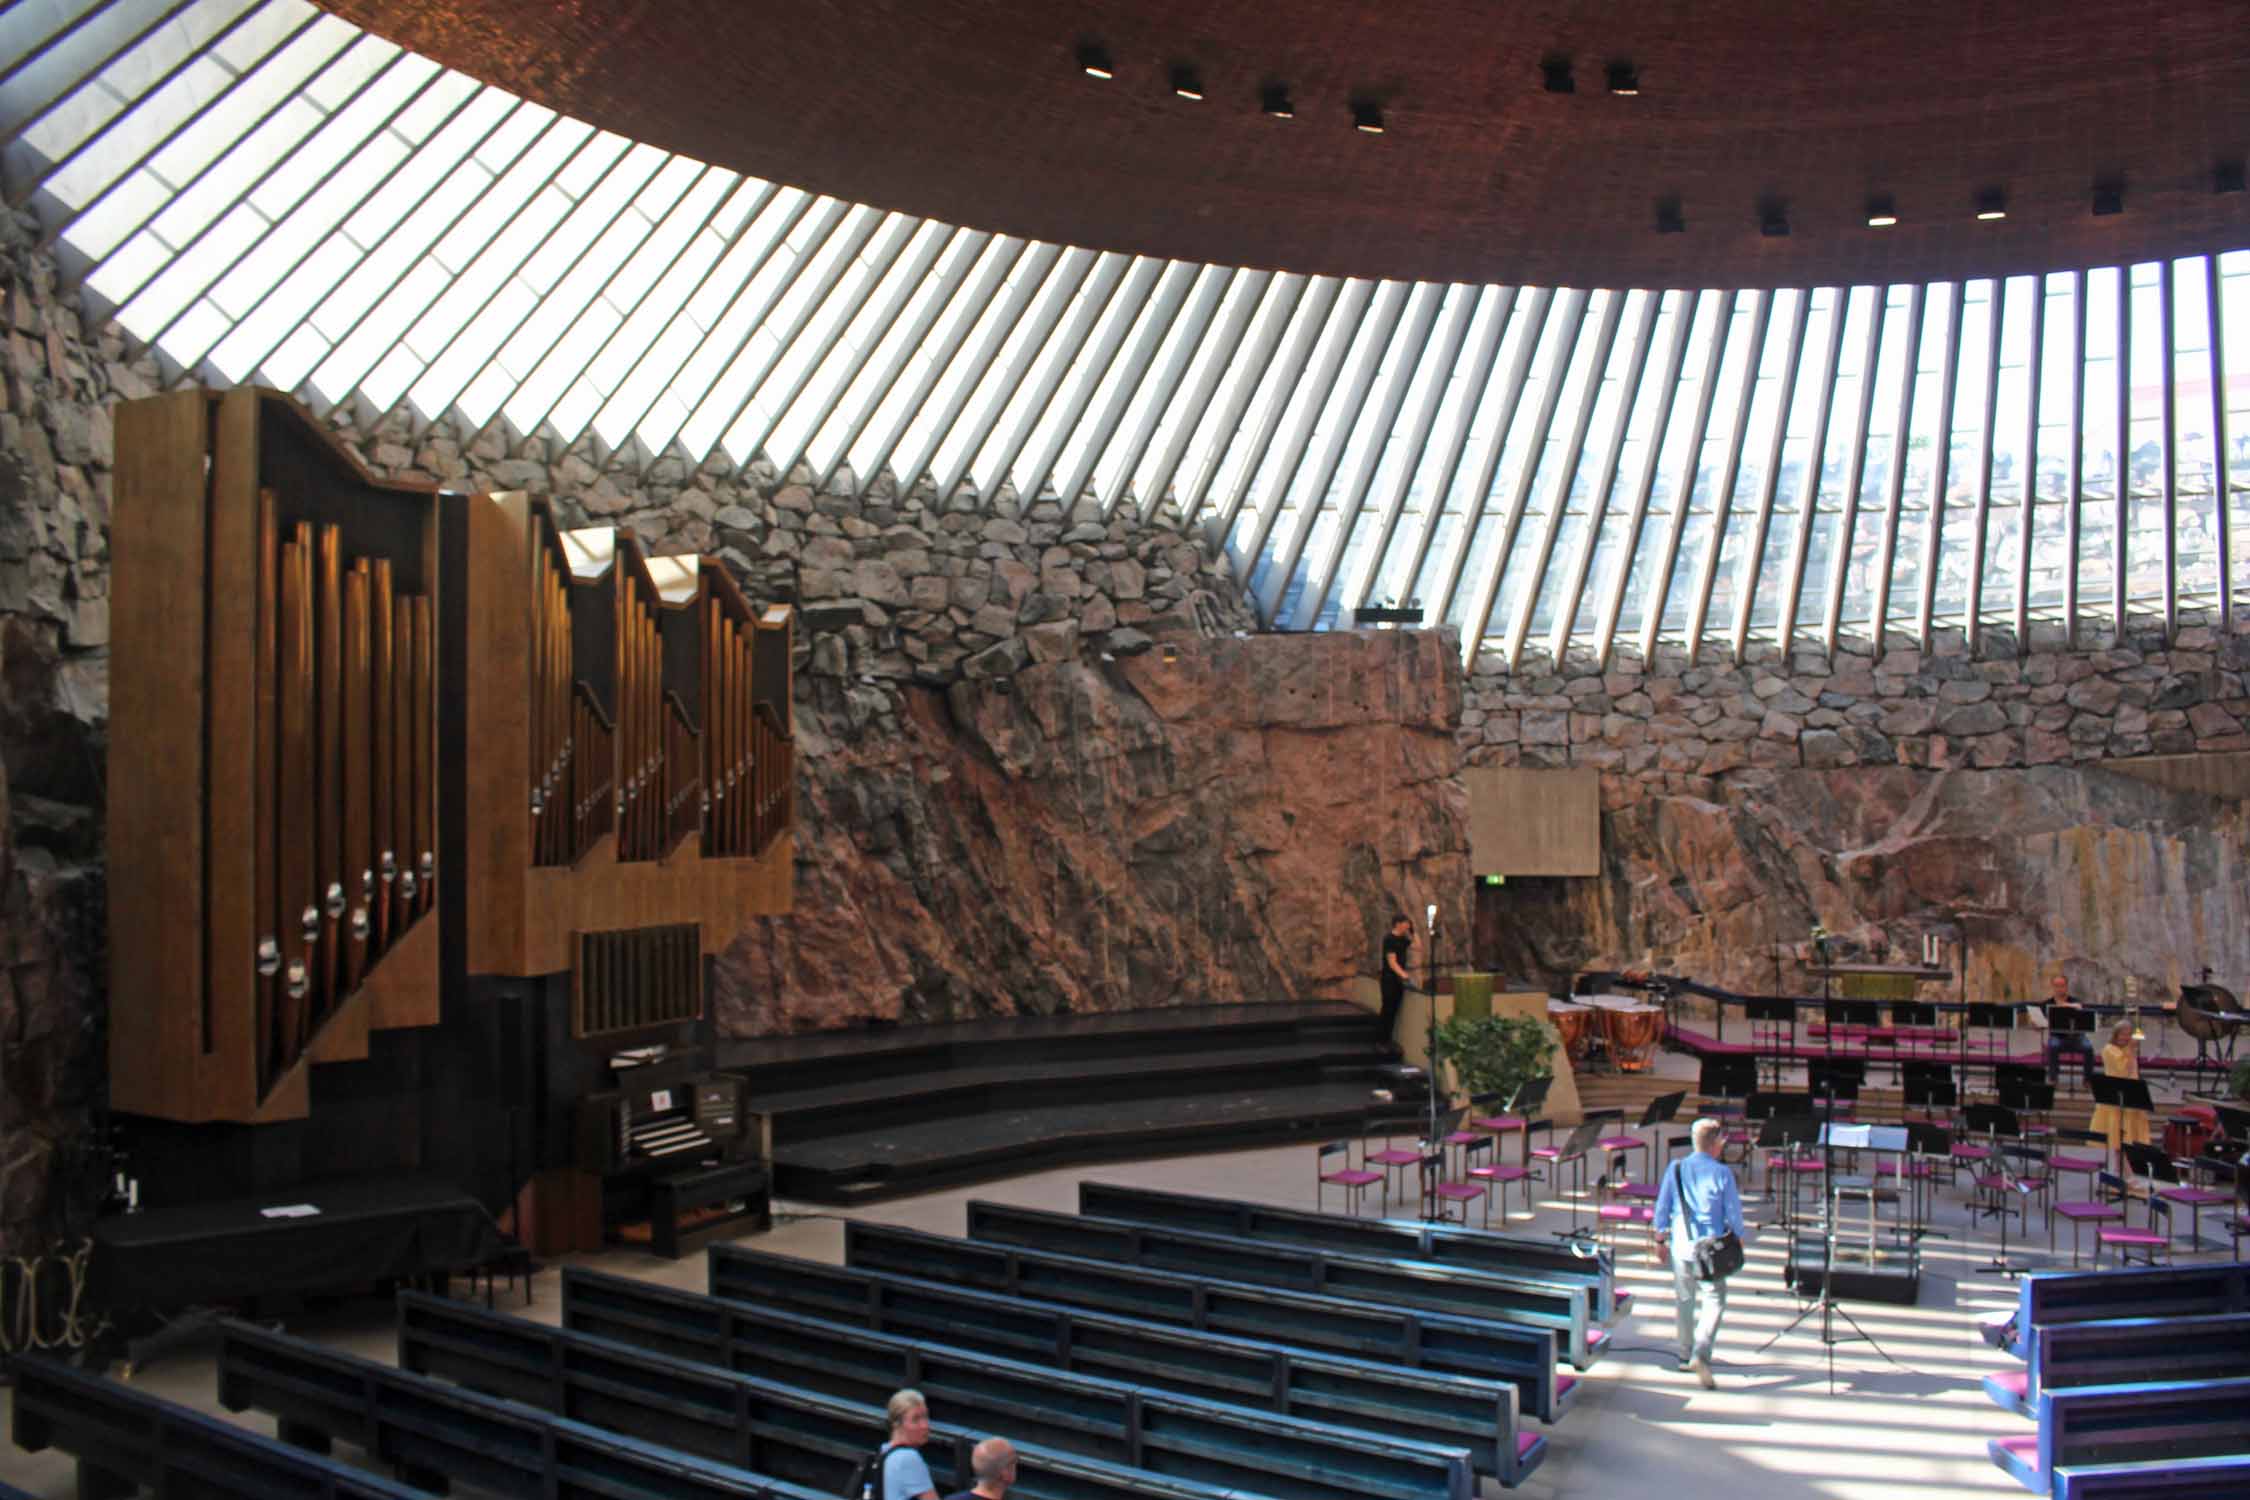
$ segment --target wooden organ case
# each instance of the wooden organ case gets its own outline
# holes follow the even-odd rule
[[[219,396],[191,389],[117,408],[109,792],[110,1100],[117,1110],[167,1121],[267,1124],[306,1116],[311,1065],[366,1057],[371,1030],[434,1025],[439,1018],[438,857],[437,696],[438,498],[433,487],[378,481],[293,403],[273,392],[242,388]]]

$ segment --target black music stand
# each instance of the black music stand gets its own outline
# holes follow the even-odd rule
[[[1579,1226],[1580,1212],[1585,1194],[1583,1188],[1586,1177],[1586,1156],[1596,1145],[1605,1127],[1615,1122],[1616,1112],[1611,1111],[1577,1126],[1566,1139],[1562,1151],[1552,1165],[1558,1180],[1553,1184],[1559,1188],[1559,1175],[1564,1160],[1577,1160],[1581,1191],[1571,1199],[1572,1215],[1572,1230],[1552,1232],[1559,1238],[1574,1242],[1593,1238],[1593,1232]]]
[[[1705,1099],[1730,1101],[1744,1099],[1757,1090],[1757,1060],[1755,1055],[1716,1054],[1703,1057],[1701,1062],[1698,1091]]]
[[[2097,1071],[2091,1040],[2095,1027],[2095,1016],[2091,1011],[2079,1006],[2050,1006],[2045,1011],[2048,1026],[2047,1040],[2043,1045],[2043,1053],[2049,1052],[2054,1036],[2075,1035],[2089,1038],[2085,1051],[2056,1055],[2056,1077],[2060,1080],[2066,1078],[2065,1066],[2068,1059],[2075,1055],[2083,1080],[2089,1084]]]
[[[1928,1177],[1914,1177],[1915,1196],[1912,1202],[1914,1218],[1913,1237],[1917,1242],[1924,1237],[1950,1238],[1949,1234],[1928,1227],[1928,1204],[1921,1184],[1926,1181],[1933,1183],[1937,1162],[1951,1163],[1953,1133],[1948,1127],[1923,1123],[1909,1123],[1907,1127],[1909,1154],[1929,1161],[1931,1171]],[[1951,1104],[1954,1087],[1950,1079],[1942,1079],[1947,1105]]]
[[[1749,997],[1744,1000],[1746,1019],[1750,1024],[1754,1048],[1761,1040],[1760,1026],[1766,1027],[1764,1040],[1775,1044],[1771,1052],[1774,1086],[1779,1089],[1786,1055],[1794,1049],[1797,1006],[1795,999],[1784,997]],[[1777,1026],[1787,1027],[1787,1042],[1781,1042],[1778,1034],[1772,1029]]]
[[[2147,1084],[2141,1079],[2116,1077],[2100,1074],[2088,1080],[2096,1106],[2108,1105],[2120,1110],[2139,1110],[2145,1117],[2153,1114],[2153,1103]],[[2110,1164],[2121,1172],[2130,1170],[2127,1162],[2117,1162]]]
[[[1987,1038],[1987,1047],[1980,1058],[1968,1047],[1969,1033],[1973,1028],[1987,1031],[2012,1032],[2015,1007],[2011,1004],[1968,1003],[1965,1007],[1965,1017],[1962,1032],[1962,1046],[1963,1080],[1967,1080],[1969,1066],[1996,1067],[2006,1055],[2000,1045]]]
[[[1753,1116],[1764,1121],[1754,1143],[1757,1150],[1785,1152],[1784,1190],[1778,1195],[1768,1194],[1768,1204],[1778,1210],[1778,1217],[1761,1220],[1761,1228],[1777,1224],[1794,1228],[1798,1172],[1785,1160],[1793,1157],[1796,1150],[1818,1139],[1820,1123],[1812,1116],[1810,1097],[1804,1094],[1754,1094],[1747,1109],[1761,1111]]]

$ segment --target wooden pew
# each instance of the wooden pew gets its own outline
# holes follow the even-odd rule
[[[1423,1308],[1555,1330],[1564,1357],[1580,1370],[1589,1367],[1608,1336],[1593,1314],[1589,1289],[1453,1266],[1405,1265],[1380,1257],[1352,1255],[1048,1212],[972,1200],[967,1208],[968,1236],[978,1242],[1046,1249],[1091,1258],[1404,1307]]]
[[[2053,1492],[2054,1500],[2237,1500],[2250,1493],[2250,1455],[2158,1461],[2152,1464],[2089,1466],[2059,1470]]]
[[[869,1328],[865,1301],[851,1320],[815,1316],[782,1294],[758,1304],[713,1298],[567,1267],[562,1275],[562,1328],[779,1381],[796,1381],[786,1362],[802,1353],[822,1362],[831,1349],[851,1349],[854,1364],[877,1365],[884,1354],[916,1359],[924,1349],[955,1365],[975,1360],[974,1370],[1026,1370],[1044,1384],[1091,1375],[1171,1398],[1183,1393],[1224,1404],[1257,1425],[1275,1412],[1331,1432],[1348,1427],[1466,1452],[1472,1468],[1513,1487],[1546,1457],[1546,1440],[1516,1431],[1516,1394],[1512,1385],[1397,1370],[1335,1358],[1298,1368],[1278,1346],[1242,1354],[1216,1340],[1116,1319],[1073,1323],[1062,1309],[1033,1309],[1033,1318],[1065,1320],[1036,1348],[1031,1340],[991,1336],[1022,1308],[1007,1298],[989,1298],[990,1306],[925,1316],[917,1333]],[[1007,1434],[1030,1429],[1009,1417],[993,1417],[984,1425]],[[964,1422],[973,1417],[948,1393],[942,1409]],[[922,1281],[912,1295],[946,1291]],[[919,1384],[909,1372],[893,1383]]]
[[[1552,1371],[1557,1343],[1551,1330],[1516,1327],[1249,1286],[961,1241],[856,1222],[847,1225],[847,1257],[857,1248],[851,1267],[911,1279],[918,1264],[928,1281],[1147,1321],[1265,1340],[1403,1367],[1510,1379],[1542,1358]],[[773,1271],[770,1257],[716,1244],[708,1253],[709,1289],[715,1296],[751,1295],[748,1285]],[[1558,1388],[1576,1378],[1556,1375]]]
[[[558,1381],[505,1400],[231,1320],[220,1324],[219,1399],[229,1410],[256,1409],[281,1417],[300,1432],[349,1441],[439,1494],[451,1478],[521,1500],[590,1495],[631,1495],[637,1500],[834,1500],[858,1463],[881,1445],[881,1410],[730,1375],[719,1392],[707,1380],[721,1373],[671,1361],[663,1390],[611,1390],[594,1381],[567,1392]],[[1031,1499],[1138,1500],[1224,1500],[1226,1492],[1036,1448],[1022,1448],[1018,1493]],[[939,1424],[922,1452],[942,1490],[966,1487],[975,1434]],[[733,1462],[661,1445],[724,1432]],[[560,1399],[584,1413],[581,1419],[543,1410]],[[613,1422],[631,1422],[646,1438],[603,1429]],[[694,1401],[724,1398],[718,1413],[694,1410]]]
[[[1469,1500],[1478,1486],[1468,1451],[1322,1424],[777,1313],[743,1319],[758,1325],[709,1362],[650,1352],[640,1343],[553,1328],[424,1294],[406,1293],[399,1298],[399,1365],[535,1404],[550,1404],[557,1389],[566,1410],[596,1403],[641,1433],[668,1422],[666,1441],[685,1450],[723,1458],[739,1441],[730,1428],[735,1400],[722,1400],[738,1381],[838,1398],[873,1410],[900,1388],[921,1389],[950,1428],[1004,1433],[1020,1444],[1076,1454],[1129,1469],[1294,1500],[1418,1499]],[[627,1411],[627,1389],[665,1392],[644,1415]],[[686,1430],[691,1419],[716,1424],[708,1435]],[[692,1385],[706,1393],[694,1401],[679,1399]]]
[[[2058,1490],[2058,1475],[2080,1467],[2136,1464],[2170,1466],[2183,1459],[2250,1455],[2250,1378],[2157,1385],[2094,1387],[2042,1394],[2039,1402],[2037,1434],[1990,1439],[1987,1449],[1994,1463],[2036,1494],[2051,1494]]]
[[[333,1500],[420,1500],[428,1493],[322,1456],[46,1358],[24,1358],[13,1363],[14,1401],[13,1430],[16,1445],[31,1453],[57,1448],[78,1460],[78,1494],[86,1500],[131,1496],[143,1489],[181,1500],[236,1500],[245,1495],[291,1495]],[[0,1500],[32,1500],[27,1494],[0,1482]]]
[[[1374,1220],[1253,1204],[1237,1200],[1081,1181],[1077,1209],[1081,1215],[1352,1254],[1408,1259],[1587,1287],[1594,1297],[1594,1315],[1607,1323],[1629,1303],[1630,1294],[1615,1290],[1613,1266],[1606,1251],[1584,1256],[1554,1238],[1521,1236],[1398,1220]]]
[[[2222,1314],[2199,1317],[2136,1318],[2050,1325],[2039,1330],[2024,1369],[1994,1372],[1983,1379],[1984,1390],[1998,1404],[2023,1416],[2034,1416],[2041,1393],[2082,1387],[2181,1382],[2185,1380],[2250,1377],[2250,1314]]]
[[[2006,1321],[2000,1341],[2019,1357],[2028,1357],[2036,1330],[2044,1325],[2139,1317],[2192,1316],[2250,1312],[2250,1262],[2227,1263],[2029,1275],[2020,1284],[2018,1307]]]

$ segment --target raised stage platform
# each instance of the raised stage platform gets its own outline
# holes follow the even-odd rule
[[[722,1044],[718,1064],[748,1081],[749,1108],[772,1119],[776,1196],[829,1204],[859,1203],[1056,1165],[1167,1151],[1209,1150],[1352,1133],[1420,1119],[1420,1102],[1386,1105],[1372,1097],[1396,1056],[1370,1012],[1344,1002],[1305,1002],[1008,1019],[824,1033]]]

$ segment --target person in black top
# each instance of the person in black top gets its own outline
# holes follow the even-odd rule
[[[1405,990],[1412,980],[1405,966],[1412,944],[1412,926],[1406,915],[1396,915],[1381,946],[1380,969],[1382,1035],[1386,1039],[1392,1038],[1402,1005]]]
[[[2081,1014],[2079,1004],[2071,994],[2066,976],[2058,972],[2052,978],[2050,995],[2045,1003],[2049,1023],[2044,1050],[2048,1084],[2058,1084],[2064,1056],[2075,1055],[2086,1078],[2090,1081],[2095,1072],[2095,1060],[2089,1032],[2057,1029],[2054,1019],[2059,1011],[2069,1011],[2073,1017]]]
[[[972,1451],[971,1466],[976,1482],[973,1488],[957,1492],[946,1500],[1003,1500],[1017,1479],[1016,1451],[1006,1439],[992,1437],[979,1442]]]

